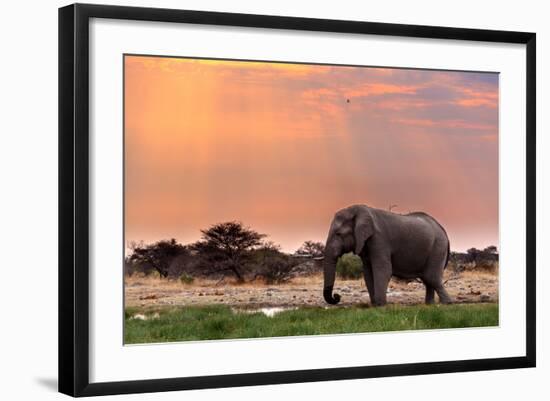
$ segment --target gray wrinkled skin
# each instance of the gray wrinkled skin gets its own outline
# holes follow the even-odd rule
[[[352,251],[362,258],[364,269],[364,277],[372,305],[377,306],[385,305],[388,284],[392,276],[407,279],[420,278],[426,287],[426,304],[434,303],[434,295],[436,291],[441,303],[452,303],[451,299],[443,286],[443,273],[448,261],[450,247],[447,235],[443,228],[434,218],[423,212],[416,212],[403,215],[369,207],[365,205],[354,205],[336,212],[330,227],[326,244],[324,264],[324,297],[328,304],[337,304],[341,296],[332,293],[335,280],[336,262],[341,255]]]

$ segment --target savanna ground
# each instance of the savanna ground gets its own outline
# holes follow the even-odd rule
[[[322,274],[303,277],[296,277],[285,283],[270,286],[259,280],[240,284],[228,278],[223,280],[197,279],[190,283],[151,276],[137,275],[125,276],[125,344],[194,340],[203,340],[369,332],[403,330],[498,326],[498,273],[483,271],[468,271],[457,273],[447,269],[445,273],[445,287],[455,301],[453,305],[423,305],[425,292],[424,285],[416,281],[408,282],[392,280],[388,289],[388,305],[381,308],[369,307],[369,297],[363,280],[347,280],[337,279],[334,290],[342,296],[341,302],[336,306],[327,305],[322,296]]]

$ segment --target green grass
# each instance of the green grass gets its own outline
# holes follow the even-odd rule
[[[194,340],[205,340],[289,336],[390,331],[493,326],[498,326],[498,304],[464,304],[460,305],[402,306],[392,305],[380,308],[353,307],[303,308],[281,312],[273,317],[268,317],[261,313],[236,313],[226,306],[168,307],[150,309],[145,312],[137,308],[126,308],[125,343],[129,344]],[[137,312],[147,315],[147,320],[131,319]],[[158,317],[150,318],[157,313]]]

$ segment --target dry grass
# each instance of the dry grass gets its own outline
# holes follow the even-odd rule
[[[124,281],[125,285],[132,287],[146,286],[152,288],[180,288],[185,287],[194,288],[198,287],[211,288],[227,286],[243,288],[272,287],[276,287],[280,286],[289,287],[297,286],[298,287],[311,285],[323,282],[323,273],[318,273],[312,275],[296,277],[283,284],[266,283],[263,279],[258,279],[250,281],[240,282],[233,278],[225,278],[221,280],[217,279],[195,278],[193,282],[189,284],[182,283],[178,278],[169,279],[154,275],[134,274],[131,276],[125,276]],[[337,281],[344,284],[349,283],[355,283],[363,279],[351,280],[343,280],[337,277]]]
[[[124,281],[125,285],[132,287],[145,286],[153,288],[171,288],[194,287],[208,287],[210,288],[221,285],[239,285],[236,280],[224,279],[223,281],[203,278],[195,278],[193,283],[188,284],[182,283],[178,278],[162,278],[156,275],[133,274],[132,276],[125,276]]]
[[[249,288],[298,287],[317,285],[323,282],[323,273],[319,273],[311,275],[296,277],[289,281],[283,284],[269,284],[260,278],[252,281],[240,282],[232,278],[217,279],[199,278],[195,278],[193,282],[188,284],[182,282],[176,278],[172,279],[161,278],[160,276],[154,275],[135,274],[124,278],[125,286],[132,287],[136,287],[145,286],[151,289],[170,289],[175,290],[183,288],[200,288],[233,287],[245,289]],[[446,269],[444,277],[445,282],[457,280],[476,281],[482,282],[488,280],[493,280],[498,277],[498,272],[493,272],[485,270],[470,270],[456,273]],[[344,280],[337,277],[337,283],[342,286],[362,283],[363,279],[353,279]],[[392,279],[390,285],[393,287],[399,287],[408,285],[407,281]]]
[[[287,307],[316,306],[326,306],[322,296],[323,274],[319,274],[298,277],[282,284],[268,284],[261,280],[241,283],[232,278],[221,280],[197,278],[191,283],[187,284],[177,279],[167,279],[152,275],[147,276],[140,274],[125,277],[125,306],[144,307],[166,305],[194,306],[223,304],[240,307],[256,307],[279,306]],[[452,298],[458,303],[498,302],[498,275],[488,271],[466,271],[459,273],[447,269],[444,276],[445,286]],[[411,281],[391,280],[388,289],[388,303],[410,305],[420,304],[424,302],[425,288],[421,282]],[[345,280],[337,278],[334,290],[342,296],[341,305],[347,306],[370,302],[363,279]]]
[[[461,277],[474,279],[477,278],[482,278],[493,279],[498,276],[498,271],[493,271],[493,272],[485,270],[468,270],[461,273],[460,274]]]

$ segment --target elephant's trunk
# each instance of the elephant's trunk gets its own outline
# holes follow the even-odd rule
[[[337,256],[333,254],[327,252],[325,256],[324,263],[324,282],[323,297],[327,303],[333,305],[338,304],[341,298],[339,294],[333,294],[333,288],[335,280],[336,268]]]
[[[323,295],[326,302],[332,305],[334,305],[339,303],[341,298],[339,294],[336,293],[332,294],[333,286],[328,286],[330,287],[325,287],[323,291]]]

